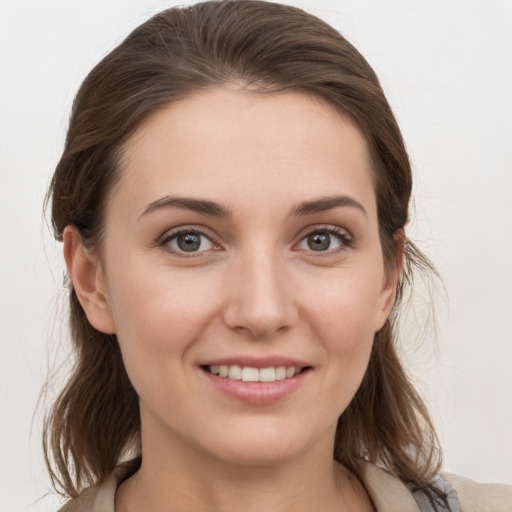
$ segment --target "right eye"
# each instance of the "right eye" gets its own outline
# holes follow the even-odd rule
[[[188,230],[182,230],[168,234],[162,241],[161,245],[170,249],[174,253],[185,255],[190,254],[199,253],[215,249],[216,246],[208,236],[197,230],[186,229]]]

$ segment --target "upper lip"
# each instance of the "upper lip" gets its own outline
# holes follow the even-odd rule
[[[279,356],[256,357],[252,356],[242,356],[238,357],[233,357],[213,359],[201,363],[200,366],[204,366],[223,365],[228,366],[237,365],[243,367],[263,368],[283,366],[301,368],[312,366],[303,361],[287,357]]]

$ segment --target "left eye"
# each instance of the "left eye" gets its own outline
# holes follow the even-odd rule
[[[325,252],[325,251],[337,249],[344,245],[347,245],[347,241],[345,236],[341,234],[324,231],[317,231],[309,234],[301,240],[298,246],[299,249],[315,251],[316,252]]]
[[[192,231],[183,231],[185,232],[180,232],[173,235],[168,238],[165,243],[174,251],[179,253],[180,252],[191,253],[210,250],[214,247],[213,242],[206,236],[200,232]]]

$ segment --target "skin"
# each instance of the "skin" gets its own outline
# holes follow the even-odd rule
[[[119,182],[115,185],[107,207],[105,239],[99,252],[86,251],[75,228],[68,227],[64,235],[66,261],[73,284],[91,323],[100,331],[117,334],[128,374],[140,398],[143,460],[141,470],[120,486],[116,496],[116,511],[195,511],[199,510],[248,511],[374,510],[368,496],[357,480],[331,458],[337,419],[352,399],[367,369],[374,333],[382,327],[394,302],[399,267],[386,271],[379,238],[376,205],[367,143],[354,124],[321,101],[301,94],[264,95],[227,88],[205,91],[168,106],[151,117],[127,143]],[[267,405],[250,404],[222,393],[211,382],[200,365],[214,358],[286,356],[305,361],[310,368],[299,387],[283,399]],[[169,196],[214,201],[228,216],[211,215],[179,205],[163,205]],[[200,250],[189,253],[181,252],[173,230],[202,230]],[[339,195],[350,199],[317,212],[297,212],[297,205]],[[331,241],[327,250],[314,251],[307,236],[317,233]]]

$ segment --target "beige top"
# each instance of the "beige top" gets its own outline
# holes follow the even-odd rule
[[[447,474],[442,475],[456,491],[459,502],[461,512],[512,512],[512,487],[500,484],[479,484],[469,479]],[[365,487],[372,499],[377,512],[421,512],[419,507],[411,491],[398,479],[385,470],[372,464],[367,464],[363,481]],[[79,497],[68,502],[59,512],[115,512],[115,493],[118,485],[125,478],[130,466],[120,465],[101,486],[93,486],[82,492]]]

